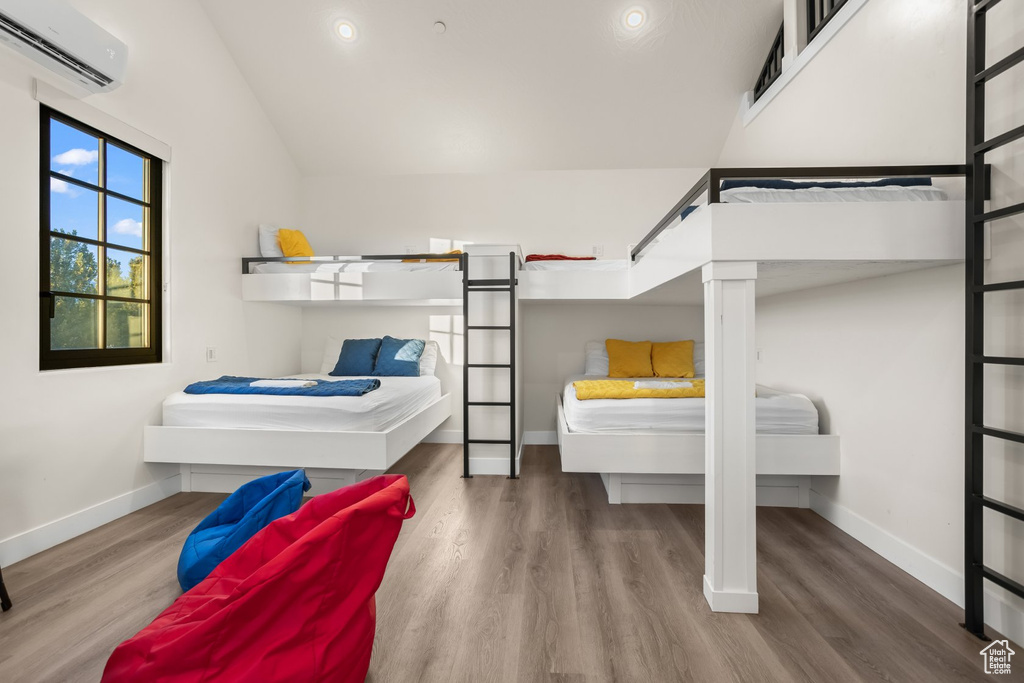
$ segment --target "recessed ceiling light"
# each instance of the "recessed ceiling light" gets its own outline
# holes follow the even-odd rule
[[[645,13],[640,9],[632,9],[627,12],[625,16],[625,23],[627,28],[634,29],[640,28],[646,20]]]
[[[436,21],[433,26],[434,32],[438,34],[442,34],[446,32],[446,24],[441,21]]]
[[[352,24],[346,22],[342,22],[337,25],[337,34],[344,40],[354,40],[356,35],[355,30]]]

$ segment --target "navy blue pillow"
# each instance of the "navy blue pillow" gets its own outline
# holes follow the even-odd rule
[[[373,376],[376,360],[383,341],[379,338],[373,339],[348,339],[344,340],[337,364],[329,374],[333,376]]]
[[[398,339],[388,336],[384,336],[377,356],[373,376],[419,376],[419,360],[425,348],[425,341],[418,339]]]
[[[722,181],[721,187],[722,191],[739,188],[753,188],[790,190],[816,188],[833,189],[899,186],[903,187],[932,186],[932,179],[928,177],[889,178],[873,181],[811,181],[801,182],[777,179],[744,179],[740,180],[730,179]]]

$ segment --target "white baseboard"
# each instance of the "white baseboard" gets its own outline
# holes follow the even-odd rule
[[[523,435],[523,441],[524,445],[557,445],[557,433],[553,430],[548,431],[525,431]]]
[[[895,565],[937,592],[961,608],[964,604],[964,579],[962,573],[919,550],[850,510],[833,502],[812,489],[810,493],[810,508],[831,523]],[[986,624],[1018,643],[1024,642],[1024,611],[1004,600],[998,595],[986,589],[985,594]]]
[[[703,580],[705,598],[710,608],[715,612],[738,613],[757,614],[759,601],[758,592],[714,591],[706,575]]]
[[[0,565],[10,565],[90,531],[130,513],[141,509],[182,491],[182,478],[180,474],[176,474],[94,505],[77,512],[0,541]]]

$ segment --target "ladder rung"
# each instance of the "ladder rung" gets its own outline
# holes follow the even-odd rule
[[[973,12],[978,13],[985,12],[991,9],[1001,1],[999,0],[981,0],[975,3],[973,7]]]
[[[504,326],[498,325],[468,325],[466,329],[473,330],[511,330],[511,326],[505,325]]]
[[[987,81],[1004,72],[1024,60],[1024,48],[1021,48],[998,62],[994,65],[984,70],[976,75],[974,80],[976,84]]]
[[[489,286],[509,285],[511,284],[509,279],[479,279],[475,280],[471,279],[467,282],[468,287]]]
[[[980,223],[992,221],[1018,214],[1024,212],[1024,203],[1019,203],[1013,205],[978,215],[973,218],[974,223]]]
[[[496,406],[511,407],[511,402],[491,402],[473,401],[469,401],[466,405],[473,406]]]
[[[975,147],[975,154],[979,154],[987,152],[1015,141],[1024,136],[1024,125],[1022,125],[981,143]]]
[[[467,439],[467,443],[474,444],[503,444],[510,445],[512,441],[508,440],[503,440],[481,439]]]
[[[1021,584],[984,565],[976,565],[978,569],[982,572],[983,576],[1001,587],[1013,593],[1019,597],[1024,598],[1024,585]]]
[[[1016,357],[1006,357],[984,356],[974,356],[973,362],[979,364],[1010,365],[1024,365],[1024,358]]]
[[[979,426],[975,425],[973,429],[974,432],[983,435],[1021,443],[1024,443],[1024,434],[1011,431],[992,428],[984,426]]]
[[[993,510],[1021,521],[1024,521],[1024,509],[1019,508],[994,499],[979,495],[974,495],[975,499],[983,505]]]
[[[511,287],[477,287],[466,290],[469,292],[507,292],[511,291]]]
[[[1024,280],[1019,280],[1015,281],[1008,281],[975,286],[975,292],[985,292],[1011,290],[1024,289]]]
[[[468,363],[465,367],[474,368],[511,368],[511,364],[490,364],[472,363]]]

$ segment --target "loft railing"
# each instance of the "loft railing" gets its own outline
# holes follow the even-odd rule
[[[458,262],[457,270],[464,270],[464,259],[459,254],[429,254],[421,254],[338,256],[313,256],[309,257],[297,256],[273,257],[242,257],[242,274],[250,274],[250,265],[256,264],[282,262],[287,263],[329,263],[375,261],[443,261]]]
[[[807,42],[809,43],[825,26],[845,4],[847,0],[807,0]]]
[[[757,101],[766,90],[772,85],[782,72],[782,65],[784,54],[784,24],[781,25],[777,35],[771,47],[767,58],[761,70],[753,90],[754,96],[754,101]]]
[[[965,176],[966,165],[908,165],[901,166],[819,167],[777,168],[711,168],[631,251],[631,260],[635,261],[640,254],[657,239],[660,234],[680,219],[686,210],[705,204],[721,203],[721,182],[728,179],[765,180],[777,179],[781,180],[808,179],[822,180],[912,177],[944,177]],[[702,197],[707,197],[701,202]]]

